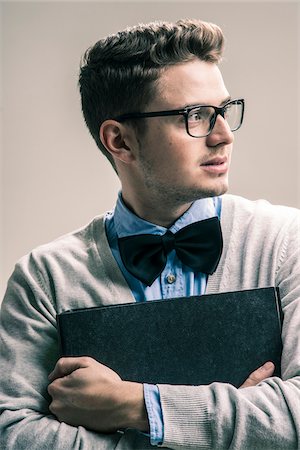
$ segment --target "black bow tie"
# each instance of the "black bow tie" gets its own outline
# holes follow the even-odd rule
[[[164,235],[143,234],[139,235],[123,237],[118,239],[120,254],[123,262],[128,271],[134,276],[145,284],[150,286],[163,270],[166,264],[168,253],[175,249],[177,255],[181,261],[195,271],[208,274],[212,274],[216,269],[221,256],[223,245],[222,233],[218,216],[205,220],[193,223],[183,228],[174,234],[168,230]]]

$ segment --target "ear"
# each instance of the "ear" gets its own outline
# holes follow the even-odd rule
[[[106,148],[107,150],[114,158],[119,160],[126,164],[127,164],[134,160],[134,150],[135,134],[132,128],[122,124],[114,120],[110,119],[105,121],[101,124],[100,131],[100,138],[102,143]]]

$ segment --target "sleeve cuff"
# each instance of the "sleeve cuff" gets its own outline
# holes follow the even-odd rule
[[[160,398],[160,394],[157,385],[144,384],[144,393],[145,403],[149,421],[150,429],[150,441],[151,445],[158,445],[162,444],[164,435],[164,426]]]

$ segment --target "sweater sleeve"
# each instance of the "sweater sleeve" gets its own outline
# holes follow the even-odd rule
[[[92,450],[96,449],[107,450],[127,448],[126,442],[134,439],[130,433],[128,438],[121,432],[110,434],[99,434],[88,430],[82,427],[73,427],[58,421],[49,411],[49,397],[47,392],[48,376],[58,358],[58,350],[57,333],[55,321],[56,313],[55,307],[50,300],[45,292],[42,280],[34,269],[32,264],[18,264],[9,282],[6,294],[2,304],[0,334],[0,448],[12,450],[60,450],[69,449]]]
[[[300,436],[300,259],[300,235],[299,216],[294,217],[281,233],[280,251],[269,255],[277,260],[276,272],[274,276],[275,284],[280,288],[284,318],[282,333],[283,346],[282,363],[282,379],[273,376],[253,387],[238,389],[228,384],[216,383],[206,386],[181,386],[159,385],[164,424],[164,440],[162,445],[174,449],[194,449],[279,450],[295,450],[299,448]]]

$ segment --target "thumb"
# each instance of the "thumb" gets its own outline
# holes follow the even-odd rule
[[[241,388],[255,386],[260,382],[269,377],[272,376],[275,368],[274,364],[269,361],[264,364],[264,365],[260,367],[250,374],[250,375],[247,379],[240,387]]]
[[[69,375],[76,370],[82,368],[87,367],[89,364],[90,358],[86,357],[61,357],[57,362],[53,371],[49,374],[48,378],[50,382],[53,382],[55,379],[64,377],[65,376]]]

